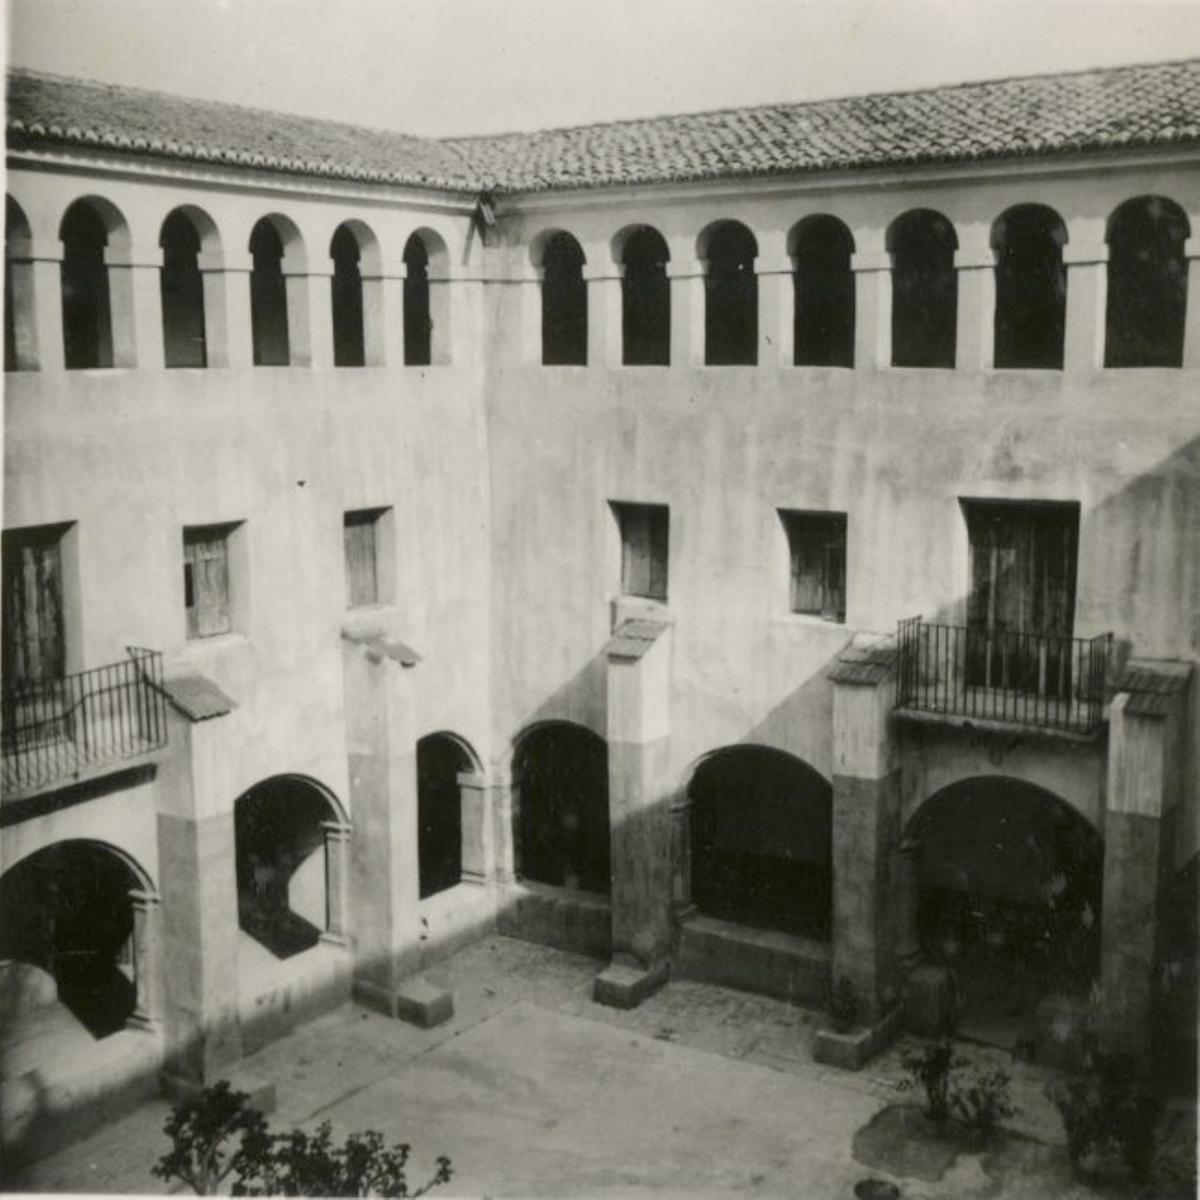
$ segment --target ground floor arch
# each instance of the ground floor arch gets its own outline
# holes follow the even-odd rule
[[[309,778],[295,775],[278,775],[255,785],[236,799],[234,811],[239,927],[281,960],[313,947],[325,934],[340,939],[344,933],[345,848],[349,830],[342,808],[330,792]]]
[[[418,859],[420,882],[420,897],[424,899],[458,884],[463,876],[463,846],[464,806],[460,776],[468,773],[477,775],[480,770],[477,756],[464,740],[451,733],[439,732],[422,737],[417,744],[418,804]]]
[[[0,1023],[10,1026],[58,1003],[97,1040],[130,1026],[148,1024],[156,1018],[157,964],[152,951],[158,939],[149,935],[149,926],[157,914],[158,900],[149,877],[131,858],[105,843],[77,838],[48,845],[17,862],[0,877]]]
[[[832,907],[832,787],[817,770],[787,752],[766,746],[740,745],[719,749],[703,759],[694,770],[687,787],[691,903],[703,914],[761,928],[772,929],[823,941],[830,938]]]
[[[608,785],[608,748],[603,738],[582,726],[558,721],[534,726],[517,737],[512,767],[516,870],[520,878],[608,896],[611,887]]]
[[[912,856],[915,897],[915,934],[922,958],[953,970],[964,1012],[997,1024],[1019,1020],[1051,992],[1085,998],[1099,971],[1104,842],[1093,826],[1055,794],[1015,778],[988,776],[960,781],[935,794],[920,807],[908,826],[902,849]]]

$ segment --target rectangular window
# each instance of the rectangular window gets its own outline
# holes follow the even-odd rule
[[[791,608],[793,612],[818,616],[834,622],[844,623],[846,611],[846,540],[847,518],[845,513],[814,512],[779,510],[788,539],[790,555]]]
[[[3,659],[1,668],[6,691],[60,678],[65,674],[66,662],[62,541],[70,524],[3,531]]]
[[[347,606],[353,608],[377,604],[380,600],[379,540],[380,520],[389,510],[382,508],[345,512],[344,517],[344,548]]]
[[[621,541],[621,590],[623,594],[648,598],[664,602],[667,598],[669,528],[669,506],[663,505],[610,502],[618,523]]]
[[[188,638],[201,638],[229,632],[232,628],[230,596],[229,541],[239,523],[185,527],[183,533],[183,584]]]

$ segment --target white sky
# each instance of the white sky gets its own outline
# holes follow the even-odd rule
[[[10,61],[13,65],[435,135],[541,127],[661,113],[830,96],[1094,66],[1200,56],[1200,0],[363,0],[8,0]]]

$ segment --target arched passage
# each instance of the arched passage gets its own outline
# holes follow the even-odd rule
[[[707,365],[754,365],[757,361],[758,319],[758,295],[754,261],[758,251],[756,240],[750,230],[736,220],[718,222],[702,235],[699,243],[700,257],[708,262],[705,280],[705,361]]]
[[[365,363],[363,284],[360,267],[361,250],[358,238],[348,224],[342,223],[331,238],[330,253],[334,268],[331,283],[331,307],[334,361],[335,367],[362,367]]]
[[[789,250],[795,263],[794,365],[853,367],[855,294],[851,262],[854,245],[849,229],[836,217],[820,215],[806,218],[797,225],[791,236]]]
[[[345,826],[345,818],[332,795],[311,780],[298,776],[276,776],[255,785],[238,798],[234,807],[239,927],[281,960],[314,946],[324,932],[342,935],[341,899],[336,890],[342,885],[341,870],[330,871],[330,855],[338,840],[329,836]]]
[[[50,845],[21,860],[0,877],[0,1018],[5,1024],[36,1015],[58,1002],[95,1038],[103,1038],[125,1027],[137,1007],[139,985],[145,990],[149,980],[137,976],[150,971],[154,965],[134,952],[135,898],[151,891],[148,878],[133,862],[106,844],[85,840],[69,840]]]
[[[587,286],[583,277],[584,253],[576,239],[569,233],[559,232],[552,235],[545,241],[540,263],[543,269],[542,294],[542,361],[544,365],[587,365],[588,323]]]
[[[765,746],[748,745],[723,748],[706,757],[696,769],[689,784],[692,900],[701,912],[718,918],[821,940],[829,940],[832,908],[832,787],[817,771],[789,753]]]
[[[404,288],[404,327],[405,365],[422,366],[448,363],[450,359],[450,293],[445,277],[449,267],[449,254],[445,242],[434,230],[420,229],[410,235],[406,243],[403,257],[406,269]]]
[[[462,740],[449,733],[435,733],[422,738],[417,744],[418,802],[418,856],[420,883],[420,895],[422,899],[456,885],[461,881],[463,865],[463,807],[459,774],[479,770],[473,753]]]
[[[206,367],[207,351],[203,277],[199,265],[202,237],[196,216],[184,209],[176,209],[164,220],[158,240],[164,253],[161,275],[161,294],[165,363],[167,367]],[[209,236],[215,238],[215,229]]]
[[[251,316],[254,366],[290,365],[291,357],[287,288],[283,270],[284,257],[290,243],[298,248],[299,233],[281,218],[265,217],[256,222],[248,242],[253,264],[250,278],[251,300]]]
[[[892,362],[894,366],[952,368],[955,362],[957,318],[957,281],[954,263],[957,240],[950,222],[938,212],[921,209],[910,211],[897,218],[888,231],[887,244],[892,256]]]
[[[61,274],[65,366],[69,369],[108,368],[114,364],[112,314],[108,267],[105,262],[105,249],[109,245],[110,225],[118,219],[89,199],[82,199],[73,203],[65,213],[60,228],[63,251]]]
[[[1182,365],[1188,267],[1183,248],[1191,230],[1184,212],[1174,202],[1159,196],[1144,196],[1125,202],[1110,217],[1107,237],[1109,249],[1105,363],[1106,367],[1178,367]]]
[[[28,369],[36,364],[36,332],[33,327],[32,281],[28,259],[31,233],[27,217],[17,202],[6,194],[5,237],[5,269],[3,311],[4,319],[4,367],[6,371]]]
[[[628,365],[668,365],[670,360],[670,287],[666,272],[669,250],[661,234],[651,226],[639,226],[629,232],[620,245],[618,261],[623,265],[622,285],[622,302],[623,364]]]
[[[917,897],[916,934],[924,958],[954,970],[966,1015],[977,1021],[1011,1021],[1029,1013],[1041,998],[1052,992],[1085,996],[1098,970],[1103,858],[1103,841],[1092,826],[1055,794],[1011,777],[979,777],[951,784],[925,802],[909,823],[906,845],[915,855]]]
[[[606,895],[610,892],[610,845],[607,746],[603,739],[586,728],[566,722],[553,722],[533,727],[520,737],[514,754],[512,771],[518,872],[524,879]]]
[[[1056,211],[1040,205],[1021,205],[1009,209],[998,218],[992,230],[992,246],[996,255],[996,285],[994,327],[994,365],[998,368],[1062,369],[1066,294],[1066,271],[1063,261],[1063,248],[1067,239],[1066,228]]]

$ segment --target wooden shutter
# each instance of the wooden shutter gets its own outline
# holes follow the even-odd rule
[[[185,531],[184,563],[185,604],[189,637],[204,637],[229,632],[231,628],[228,564],[228,529],[207,528],[202,530]]]
[[[622,590],[625,594],[650,598],[665,602],[667,597],[669,542],[669,510],[667,506],[623,504],[617,507],[622,543]]]
[[[376,531],[377,513],[372,511],[346,513],[344,520],[344,549],[346,580],[347,603],[350,608],[378,603],[376,553]]]
[[[3,668],[5,687],[14,687],[61,678],[65,672],[65,649],[60,541],[61,526],[51,530],[40,530],[5,536],[4,543],[4,639]]]

